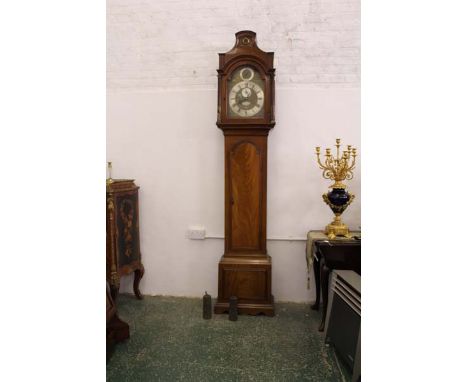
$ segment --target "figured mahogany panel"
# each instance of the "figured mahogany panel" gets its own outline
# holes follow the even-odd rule
[[[241,255],[258,254],[266,254],[266,172],[267,158],[266,154],[267,142],[267,136],[257,136],[231,135],[226,137],[226,183],[225,188],[226,220],[225,231],[226,237],[225,248],[226,254],[237,254]]]
[[[263,301],[268,300],[267,289],[267,270],[263,268],[253,268],[255,267],[247,268],[225,267],[222,269],[225,286],[222,297],[227,300],[232,296],[237,296],[239,301],[248,300],[256,300]]]
[[[237,248],[254,249],[259,248],[260,217],[261,177],[261,159],[258,151],[255,145],[250,142],[242,142],[233,148],[230,155],[231,191],[232,246]]]

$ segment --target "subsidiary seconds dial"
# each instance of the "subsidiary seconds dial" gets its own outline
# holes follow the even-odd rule
[[[236,115],[242,117],[252,117],[258,114],[263,109],[264,101],[264,93],[262,87],[254,81],[254,71],[250,68],[242,68],[239,73],[240,81],[235,84],[231,89],[229,93],[229,106],[231,111]]]

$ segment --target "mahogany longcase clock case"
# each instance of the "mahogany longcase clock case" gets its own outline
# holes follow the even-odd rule
[[[266,241],[267,169],[267,143],[269,130],[275,126],[274,109],[274,83],[273,52],[265,52],[258,48],[255,33],[251,31],[241,31],[236,34],[236,45],[228,52],[219,54],[218,85],[218,107],[217,126],[223,131],[225,138],[225,251],[219,263],[218,276],[218,297],[214,313],[228,312],[230,296],[236,296],[238,300],[238,312],[242,314],[262,314],[274,316],[274,303],[271,291],[272,268],[271,257],[267,254]]]

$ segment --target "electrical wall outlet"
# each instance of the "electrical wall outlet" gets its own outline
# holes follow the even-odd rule
[[[188,238],[194,240],[201,240],[205,239],[206,232],[205,227],[201,226],[192,226],[188,228],[187,235]]]

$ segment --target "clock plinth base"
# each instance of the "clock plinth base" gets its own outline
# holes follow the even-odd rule
[[[258,315],[263,314],[270,317],[273,317],[275,313],[274,310],[274,304],[273,300],[271,304],[266,304],[244,303],[238,303],[238,314],[251,315]],[[214,313],[217,314],[229,313],[229,303],[220,302],[215,304],[214,309]]]
[[[269,316],[274,316],[274,299],[271,293],[271,257],[267,255],[248,255],[230,256],[224,255],[221,259],[219,264],[218,285],[218,298],[214,308],[214,314],[221,314],[229,311],[229,300],[232,295],[238,297],[238,314],[245,314],[254,315],[263,314]]]

